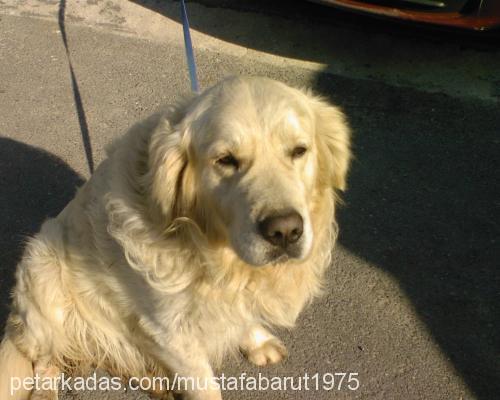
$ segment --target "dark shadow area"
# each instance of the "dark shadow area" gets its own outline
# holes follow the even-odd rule
[[[356,160],[353,165],[349,188],[344,197],[346,205],[339,213],[341,232],[340,243],[355,254],[393,275],[397,279],[436,341],[479,400],[497,399],[500,392],[500,263],[499,231],[500,211],[500,187],[498,183],[500,115],[497,105],[479,101],[463,101],[437,94],[428,94],[414,90],[392,87],[372,81],[352,80],[326,74],[319,74],[315,89],[344,108],[353,126]],[[195,2],[210,7],[232,8],[241,12],[263,12],[268,15],[277,15],[313,25],[319,21],[338,26],[355,24],[359,31],[391,34],[413,46],[422,39],[429,43],[452,43],[497,52],[499,41],[477,40],[477,36],[403,26],[344,13],[302,1],[245,1],[201,0]],[[190,13],[191,28],[214,37],[258,50],[292,58],[323,62],[321,53],[296,51],[285,35],[278,38],[268,38],[255,26],[236,25],[230,20],[214,21],[205,16]],[[158,0],[132,0],[180,23],[179,3],[165,4]],[[357,57],[355,47],[347,45],[344,50]],[[390,55],[392,51],[389,44],[385,51]]]
[[[10,291],[13,285],[15,268],[21,257],[26,238],[36,233],[45,219],[56,216],[74,196],[76,189],[85,182],[82,178],[60,159],[40,149],[6,138],[0,138],[0,185],[2,189],[0,197],[0,251],[2,255],[2,262],[0,266],[0,325],[3,329],[8,307]]]
[[[65,49],[68,62],[75,105],[81,133],[82,141],[85,153],[90,174],[94,173],[94,165],[92,149],[89,131],[84,108],[77,80],[71,60],[65,27],[65,20],[66,0],[60,0],[58,18],[58,22],[63,42]]]
[[[498,136],[500,129],[500,115],[496,106],[458,100],[442,95],[431,95],[408,89],[400,89],[372,82],[368,85],[320,74],[316,89],[344,108],[353,126],[356,159],[352,166],[348,190],[343,197],[346,205],[339,211],[340,243],[354,253],[396,277],[418,313],[444,352],[479,399],[490,400],[497,398],[500,391],[500,281],[499,263],[500,257],[500,186],[498,182],[500,143]]]
[[[294,43],[287,43],[290,39],[290,32],[284,30],[272,37],[262,33],[268,31],[268,27],[245,24],[232,20],[229,15],[226,19],[215,20],[205,13],[194,12],[194,5],[202,5],[209,8],[217,8],[231,10],[241,13],[256,13],[296,21],[297,26],[306,27],[331,27],[331,32],[319,40],[331,42],[338,58],[341,59],[346,45],[345,53],[357,58],[356,42],[364,38],[358,34],[373,35],[385,34],[412,47],[430,43],[460,46],[465,49],[472,48],[476,50],[493,51],[500,51],[500,31],[488,32],[478,32],[454,29],[430,25],[416,24],[390,19],[382,19],[371,16],[349,12],[304,0],[291,0],[287,1],[275,0],[196,0],[186,2],[190,25],[192,29],[222,40],[267,53],[309,61],[324,62],[326,54],[316,51],[319,47],[312,41],[309,46],[294,46]],[[141,6],[146,7],[181,24],[180,2],[168,3],[161,0],[131,0]],[[352,43],[346,43],[345,33],[337,37],[341,33],[338,29],[346,28],[349,34],[353,34]],[[389,46],[385,48],[380,49],[387,54],[380,54],[380,59],[392,54],[394,49]],[[303,36],[302,40],[309,40]],[[360,59],[364,59],[360,53]]]

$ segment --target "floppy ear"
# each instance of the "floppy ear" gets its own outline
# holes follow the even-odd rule
[[[331,105],[320,99],[314,99],[315,127],[319,161],[319,178],[322,184],[341,190],[346,189],[346,179],[351,157],[350,142],[350,131],[344,115],[339,109]]]
[[[160,118],[150,141],[149,147],[148,168],[150,191],[153,201],[159,205],[168,222],[172,222],[178,215],[182,194],[188,161],[187,151],[188,147],[187,140],[187,134],[176,128],[171,125],[171,121],[168,114]]]

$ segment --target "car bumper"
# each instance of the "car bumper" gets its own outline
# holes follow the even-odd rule
[[[326,4],[340,8],[367,14],[372,14],[384,17],[414,22],[480,31],[489,30],[500,28],[500,1],[493,0],[487,1],[483,0],[482,4],[472,8],[468,11],[442,11],[438,10],[426,11],[404,8],[405,3],[401,2],[402,7],[392,7],[359,0],[311,0],[315,2]]]

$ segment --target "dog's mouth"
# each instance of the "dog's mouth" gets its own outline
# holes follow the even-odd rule
[[[282,252],[282,253],[272,258],[269,264],[272,265],[276,265],[288,262],[289,260],[294,258],[284,252]]]
[[[286,250],[278,247],[273,248],[268,254],[268,258],[269,260],[268,264],[273,265],[281,264],[293,260],[299,260],[302,258],[302,254],[301,250],[297,245],[292,248],[287,248]]]
[[[290,257],[286,252],[280,249],[273,249],[268,255],[269,263],[272,264],[276,264],[288,261]]]

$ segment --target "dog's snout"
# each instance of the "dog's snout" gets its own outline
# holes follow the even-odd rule
[[[294,211],[284,215],[274,215],[268,216],[259,222],[259,229],[261,234],[266,240],[274,245],[285,248],[290,244],[292,244],[298,241],[302,235],[303,231],[303,218],[296,212]]]

